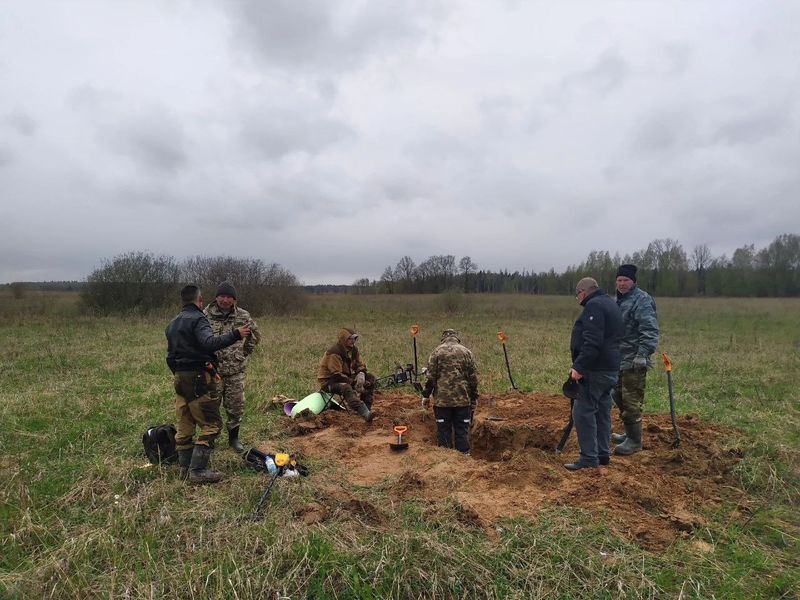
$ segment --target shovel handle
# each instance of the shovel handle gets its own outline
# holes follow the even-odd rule
[[[497,335],[498,340],[501,344],[505,344],[506,337],[505,333],[502,331],[498,331],[496,335]]]
[[[419,333],[420,329],[419,325],[412,325],[410,328],[410,332],[412,337],[417,337],[415,336]]]
[[[407,427],[405,426],[395,426],[393,430],[394,430],[394,432],[400,436],[401,435],[407,431]]]
[[[672,364],[669,358],[665,352],[662,352],[661,355],[663,363],[664,363],[665,369],[668,373],[672,371]]]

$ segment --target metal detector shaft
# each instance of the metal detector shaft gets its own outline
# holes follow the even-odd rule
[[[416,337],[412,337],[413,343],[414,366],[414,378],[416,382],[416,380],[418,376],[418,361],[417,350]]]
[[[273,474],[266,488],[260,498],[253,511],[250,516],[250,519],[255,520],[260,518],[260,511],[270,492],[272,488],[275,481],[280,474],[280,469],[274,474]]]
[[[568,422],[565,427],[562,434],[561,438],[558,444],[555,449],[555,454],[560,454],[563,450],[566,443],[569,438],[574,423],[572,410],[574,403],[574,399],[570,399],[570,416]]]

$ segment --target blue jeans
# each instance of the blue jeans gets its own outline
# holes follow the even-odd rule
[[[594,466],[598,465],[600,458],[606,458],[610,456],[609,442],[611,431],[611,409],[612,405],[611,390],[616,385],[618,378],[618,371],[594,371],[585,373],[580,381],[580,396],[575,401],[573,407],[573,419],[580,449],[579,464]]]

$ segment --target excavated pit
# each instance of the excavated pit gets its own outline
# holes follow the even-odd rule
[[[492,532],[496,520],[508,517],[536,518],[539,507],[545,504],[575,506],[601,515],[614,531],[650,549],[659,549],[703,523],[702,508],[719,504],[723,498],[743,500],[731,474],[742,453],[729,445],[733,430],[683,414],[677,418],[683,440],[678,448],[672,449],[673,434],[669,415],[646,414],[642,452],[629,457],[613,457],[610,466],[568,473],[561,464],[578,457],[574,430],[561,456],[553,452],[569,416],[569,401],[561,395],[517,393],[480,397],[471,436],[471,457],[436,446],[436,428],[432,410],[423,410],[419,396],[407,394],[376,394],[374,421],[370,424],[347,412],[330,411],[302,420],[281,419],[278,434],[289,437],[288,445],[299,454],[333,464],[334,477],[327,476],[320,502],[329,502],[322,512],[314,507],[313,514],[329,515],[356,503],[370,523],[391,522],[391,516],[368,508],[349,491],[354,486],[377,486],[397,500],[421,500],[436,510],[449,511],[462,523],[481,526]],[[402,440],[410,444],[404,452],[391,452],[388,443],[396,441],[395,424],[409,427]],[[298,512],[307,521],[307,508],[301,507]],[[615,413],[614,429],[622,429]]]

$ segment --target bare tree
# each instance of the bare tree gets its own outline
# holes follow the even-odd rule
[[[465,256],[460,259],[458,268],[463,278],[464,286],[464,290],[466,293],[469,289],[469,276],[477,271],[477,266],[472,260],[469,256]]]

